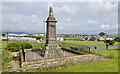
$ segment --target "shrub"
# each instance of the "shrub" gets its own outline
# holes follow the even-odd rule
[[[32,45],[29,43],[23,43],[23,47],[26,49],[32,48]]]
[[[32,48],[32,45],[28,43],[19,41],[14,41],[16,42],[9,43],[6,47],[5,49],[11,51],[12,52],[16,52],[20,50],[21,48],[22,50],[22,46],[21,45],[23,44],[24,49]]]

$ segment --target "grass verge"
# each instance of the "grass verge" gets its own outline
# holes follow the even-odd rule
[[[12,59],[12,56],[8,50],[2,50],[2,69],[3,73],[4,71],[8,65],[9,61],[10,63]]]

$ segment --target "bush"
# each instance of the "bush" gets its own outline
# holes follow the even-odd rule
[[[20,50],[21,48],[22,50],[22,46],[21,45],[23,44],[24,49],[32,48],[32,45],[28,43],[19,41],[14,41],[16,42],[10,43],[8,44],[5,49],[11,51],[12,52],[16,52]]]
[[[32,48],[32,45],[29,43],[23,43],[23,47],[26,49]]]

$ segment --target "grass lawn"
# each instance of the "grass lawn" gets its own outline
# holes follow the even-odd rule
[[[110,60],[101,61],[93,63],[89,63],[74,65],[68,66],[62,69],[55,70],[49,71],[52,72],[118,72],[118,63],[117,65],[118,61],[115,59]]]
[[[65,39],[86,39],[83,37],[62,37]]]
[[[91,52],[95,54],[101,55],[103,57],[110,58],[108,57],[112,58],[110,60],[106,60],[93,63],[90,63],[80,64],[68,66],[61,69],[58,69],[50,71],[51,72],[118,72],[118,50],[114,49],[92,49]]]
[[[3,71],[8,68],[5,67],[7,67],[9,62],[11,62],[12,58],[12,56],[8,50],[1,49],[3,50],[0,50],[2,53],[2,71]]]
[[[59,44],[63,42],[70,43],[83,45],[90,46],[105,46],[105,43],[102,41],[58,41],[58,45]],[[118,46],[118,42],[114,42],[116,43],[112,46]]]
[[[63,42],[70,43],[83,45],[90,46],[105,46],[105,43],[102,41],[58,41],[58,44],[61,44]],[[33,48],[36,47],[41,47],[41,43],[45,43],[45,41],[43,41],[39,43],[35,41],[23,41],[21,42],[26,42],[32,44]],[[5,48],[7,44],[7,41],[0,41],[0,45],[2,45],[2,48]],[[114,46],[118,46],[118,42],[115,42]],[[9,41],[9,43],[15,42],[13,41]]]
[[[105,58],[109,58],[112,59],[110,58],[118,59],[118,50],[116,49],[90,49],[90,51],[92,54],[96,54]]]
[[[1,74],[2,70],[2,50],[0,50],[0,74]]]

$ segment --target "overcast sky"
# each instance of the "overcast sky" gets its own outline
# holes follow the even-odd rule
[[[57,33],[59,34],[64,33],[64,34],[68,33],[79,34],[98,34],[98,33],[103,31],[108,33],[109,34],[117,34],[118,30],[118,2],[53,2],[32,2],[4,2],[6,3],[2,3],[2,31],[5,32],[9,31],[14,32],[18,32],[37,33],[44,33],[46,24],[42,21],[46,21],[47,17],[48,17],[49,9],[50,5],[53,9],[54,15],[58,22],[57,23]]]

